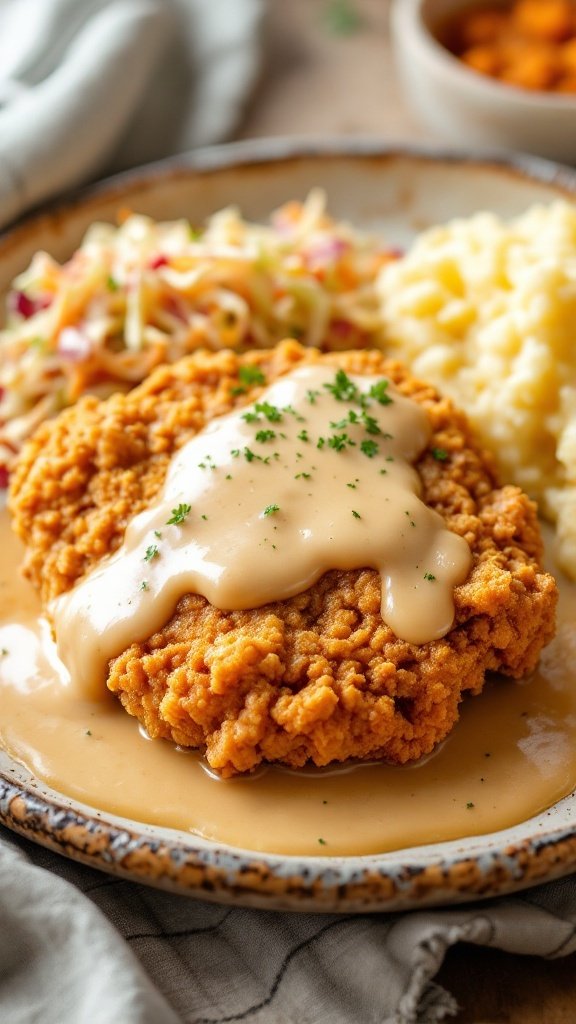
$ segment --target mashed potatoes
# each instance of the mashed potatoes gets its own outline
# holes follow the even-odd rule
[[[413,373],[436,384],[464,408],[483,441],[495,452],[504,479],[516,482],[540,503],[542,513],[557,522],[558,562],[576,579],[576,207],[560,202],[548,207],[535,207],[508,224],[487,212],[431,229],[418,237],[406,258],[383,268],[378,284],[385,324],[387,348],[411,364]]]

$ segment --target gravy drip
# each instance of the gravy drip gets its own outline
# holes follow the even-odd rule
[[[375,853],[495,831],[528,819],[570,792],[576,784],[576,689],[571,668],[576,662],[576,586],[561,584],[558,635],[544,653],[538,673],[521,683],[495,679],[480,696],[464,701],[461,720],[441,748],[424,761],[407,768],[373,765],[294,773],[273,768],[249,779],[216,780],[207,773],[198,754],[181,752],[167,742],[145,739],[137,725],[103,687],[98,702],[77,697],[60,662],[31,586],[18,575],[21,548],[10,532],[6,512],[0,512],[0,699],[0,745],[52,789],[100,810],[141,822],[176,828],[237,847],[291,855],[354,855]]]
[[[430,428],[424,409],[376,376],[348,376],[325,366],[307,366],[286,375],[265,391],[258,402],[215,420],[175,454],[159,499],[129,523],[122,546],[72,589],[51,602],[59,653],[80,693],[96,695],[105,683],[107,663],[134,642],[144,640],[167,622],[184,593],[200,593],[219,609],[245,609],[283,600],[307,589],[328,570],[372,567],[380,572],[382,583],[382,617],[400,638],[418,644],[441,637],[450,629],[454,617],[453,588],[467,577],[472,558],[467,541],[447,529],[441,516],[420,501],[420,479],[412,464],[429,442]]]

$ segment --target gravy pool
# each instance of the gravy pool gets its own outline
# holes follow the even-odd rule
[[[544,652],[539,670],[523,682],[492,680],[480,697],[465,699],[460,720],[444,744],[425,760],[407,768],[374,764],[292,772],[270,767],[247,779],[218,780],[209,773],[196,753],[181,751],[164,741],[150,741],[106,690],[98,701],[80,700],[56,657],[55,648],[32,587],[18,575],[22,549],[10,530],[6,510],[0,510],[0,542],[3,558],[0,567],[0,746],[54,790],[100,810],[137,821],[179,829],[222,844],[286,855],[349,855],[370,854],[490,832],[517,824],[551,806],[576,786],[576,682],[569,666],[576,664],[576,585],[561,582],[557,637]]]

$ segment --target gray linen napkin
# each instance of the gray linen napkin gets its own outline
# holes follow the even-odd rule
[[[0,228],[40,201],[97,177],[225,138],[232,129],[258,72],[260,55],[259,30],[265,0],[0,0]]]
[[[551,958],[576,951],[576,881],[573,877],[535,888],[521,895],[459,907],[401,914],[320,915],[234,909],[167,894],[111,877],[68,861],[0,828],[0,1019],[8,1024],[188,1024],[231,1024],[242,1021],[252,1024],[430,1024],[447,1019],[458,1011],[454,998],[432,980],[450,946],[460,941]]]

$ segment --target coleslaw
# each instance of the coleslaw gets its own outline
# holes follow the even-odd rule
[[[115,225],[94,223],[70,260],[61,266],[47,252],[37,252],[28,269],[14,280],[7,301],[7,325],[0,333],[0,485],[6,485],[9,470],[23,442],[41,422],[88,393],[102,396],[137,385],[157,364],[174,361],[199,348],[241,350],[270,347],[286,336],[329,350],[358,348],[376,344],[383,328],[374,284],[381,267],[400,253],[328,216],[323,191],[312,190],[305,202],[290,201],[272,214],[269,225],[246,222],[235,207],[212,214],[202,230],[196,230],[187,219],[163,223],[126,211]]]

